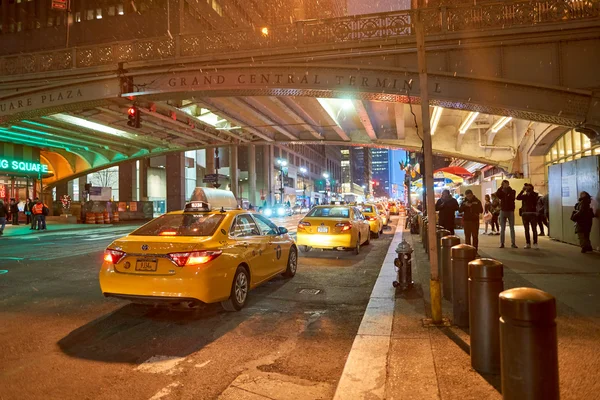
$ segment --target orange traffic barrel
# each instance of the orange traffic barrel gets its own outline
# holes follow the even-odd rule
[[[106,224],[110,224],[110,213],[108,212],[104,212],[104,223]]]
[[[95,219],[95,214],[93,213],[86,213],[86,224],[95,224],[96,220]]]
[[[114,212],[113,215],[113,223],[115,223],[120,222],[119,218],[119,214],[118,212]]]
[[[104,217],[103,213],[97,213],[95,214],[96,220],[96,224],[104,224]]]

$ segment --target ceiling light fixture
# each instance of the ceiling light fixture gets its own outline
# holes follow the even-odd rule
[[[459,129],[459,133],[462,134],[466,133],[467,129],[468,130],[479,114],[479,112],[470,112],[466,119],[464,120]]]
[[[435,106],[433,110],[433,111],[431,119],[431,126],[430,131],[432,136],[434,135],[442,113],[443,109],[442,107]]]
[[[503,128],[506,124],[512,120],[512,117],[503,117],[494,123],[494,124],[491,129],[493,133],[496,133]]]

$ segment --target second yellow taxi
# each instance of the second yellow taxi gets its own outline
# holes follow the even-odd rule
[[[353,250],[355,254],[359,254],[362,244],[370,244],[370,226],[369,222],[357,207],[345,205],[335,205],[323,205],[314,207],[298,224],[297,238],[296,242],[301,251],[307,252],[312,248],[318,249],[337,250]]]
[[[297,247],[285,228],[279,227],[262,215],[249,211],[237,209],[236,201],[232,194],[227,205],[210,204],[203,201],[195,201],[187,204],[185,210],[162,215],[124,237],[115,241],[106,249],[99,277],[101,290],[105,296],[125,299],[138,303],[184,305],[191,307],[204,303],[220,302],[227,311],[240,310],[246,303],[249,290],[281,273],[290,278],[296,274],[298,260]],[[220,193],[217,197],[228,198]]]
[[[383,232],[383,228],[384,224],[381,216],[379,213],[377,208],[375,204],[368,203],[361,206],[361,211],[364,216],[367,220],[370,226],[370,232],[378,239]]]

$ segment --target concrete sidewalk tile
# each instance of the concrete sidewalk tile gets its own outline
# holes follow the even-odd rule
[[[401,298],[397,298],[395,306],[392,333],[392,338],[419,338],[424,339],[429,338],[428,328],[423,327],[422,320],[425,316],[424,302],[422,298],[415,298],[409,299]]]
[[[390,336],[392,331],[392,326],[394,310],[394,299],[393,298],[371,298],[368,304],[364,315],[358,330],[358,335],[367,335]]]
[[[429,339],[404,339],[392,338],[388,369],[389,378],[386,387],[386,399],[389,400],[431,400],[440,398],[439,393],[435,367]]]
[[[390,340],[389,336],[368,336],[358,335],[355,339],[335,394],[334,400],[363,399],[385,399],[386,374],[386,370],[388,358],[388,351],[390,347]]]

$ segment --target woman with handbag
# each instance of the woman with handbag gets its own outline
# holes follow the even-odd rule
[[[492,205],[490,197],[490,195],[486,194],[485,197],[483,220],[485,224],[485,229],[484,234],[488,234],[488,226],[491,225],[492,217]]]

